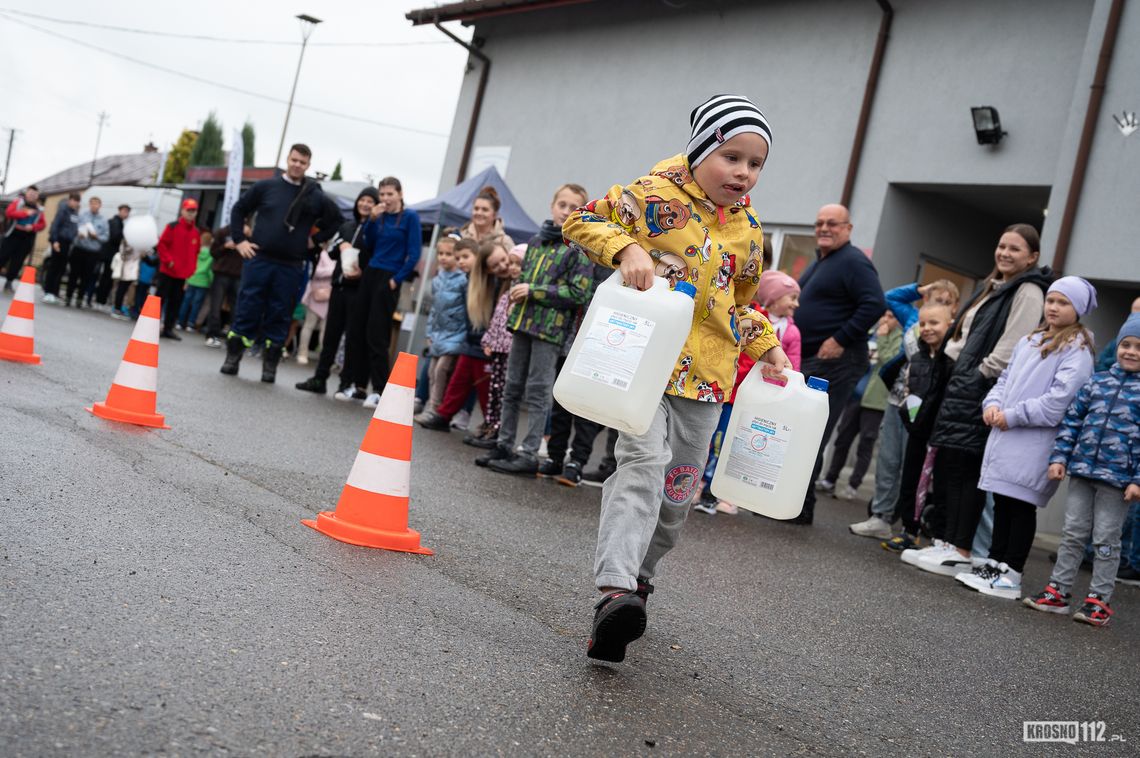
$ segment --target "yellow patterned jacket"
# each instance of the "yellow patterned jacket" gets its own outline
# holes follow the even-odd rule
[[[723,402],[732,389],[741,350],[757,358],[780,343],[767,319],[748,305],[756,293],[762,266],[763,231],[747,196],[733,207],[723,208],[714,205],[690,175],[686,157],[682,154],[656,164],[651,173],[626,186],[614,185],[606,195],[573,212],[562,227],[566,240],[581,247],[594,262],[616,269],[614,254],[636,242],[656,260],[656,273],[675,283],[687,280],[697,288],[691,329],[665,392],[670,395],[709,402]]]

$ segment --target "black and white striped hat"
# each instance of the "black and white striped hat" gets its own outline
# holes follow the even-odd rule
[[[765,117],[758,107],[747,98],[739,95],[722,94],[714,96],[692,110],[690,118],[692,134],[686,149],[690,170],[694,169],[720,145],[738,134],[754,132],[763,138],[771,149],[773,139],[771,129]]]

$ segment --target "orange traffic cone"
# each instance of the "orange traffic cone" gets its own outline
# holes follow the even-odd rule
[[[121,363],[105,401],[86,409],[97,416],[111,420],[144,426],[168,429],[163,415],[156,413],[157,383],[161,303],[161,299],[154,295],[148,295],[135,326]]]
[[[302,520],[303,524],[342,542],[360,546],[429,555],[433,552],[420,545],[420,533],[408,528],[408,514],[417,356],[400,352],[355,460],[334,512],[320,512],[315,520]]]
[[[34,329],[35,269],[30,266],[25,266],[7,315],[0,329],[0,359],[17,362],[33,364],[41,364],[41,357],[34,353]]]

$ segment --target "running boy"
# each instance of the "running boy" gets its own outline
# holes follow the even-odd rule
[[[754,186],[771,148],[772,132],[762,112],[744,96],[716,95],[693,110],[690,117],[692,132],[685,152],[659,163],[651,173],[625,186],[613,186],[605,197],[573,212],[562,229],[567,241],[578,244],[598,264],[619,268],[626,284],[646,291],[656,275],[694,284],[698,292],[691,330],[648,433],[638,436],[622,433],[616,445],[617,469],[604,486],[595,567],[595,584],[603,594],[597,605],[587,653],[592,658],[616,662],[624,659],[626,645],[642,635],[646,624],[645,603],[659,559],[673,547],[683,526],[725,395],[732,387],[738,355],[743,350],[765,362],[765,376],[791,367],[769,323],[747,305],[757,290],[762,264],[762,231],[747,194]],[[738,324],[748,319],[756,328],[738,331]]]

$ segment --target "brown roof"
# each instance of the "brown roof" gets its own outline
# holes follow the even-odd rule
[[[91,161],[87,161],[50,176],[34,183],[45,196],[66,192],[83,190],[93,185],[108,185],[125,186],[154,184],[156,176],[161,168],[162,154],[154,152],[104,156],[95,160],[93,173]]]
[[[415,25],[419,25],[458,20],[469,22],[483,17],[514,14],[594,1],[595,0],[465,0],[407,12],[406,17]]]

